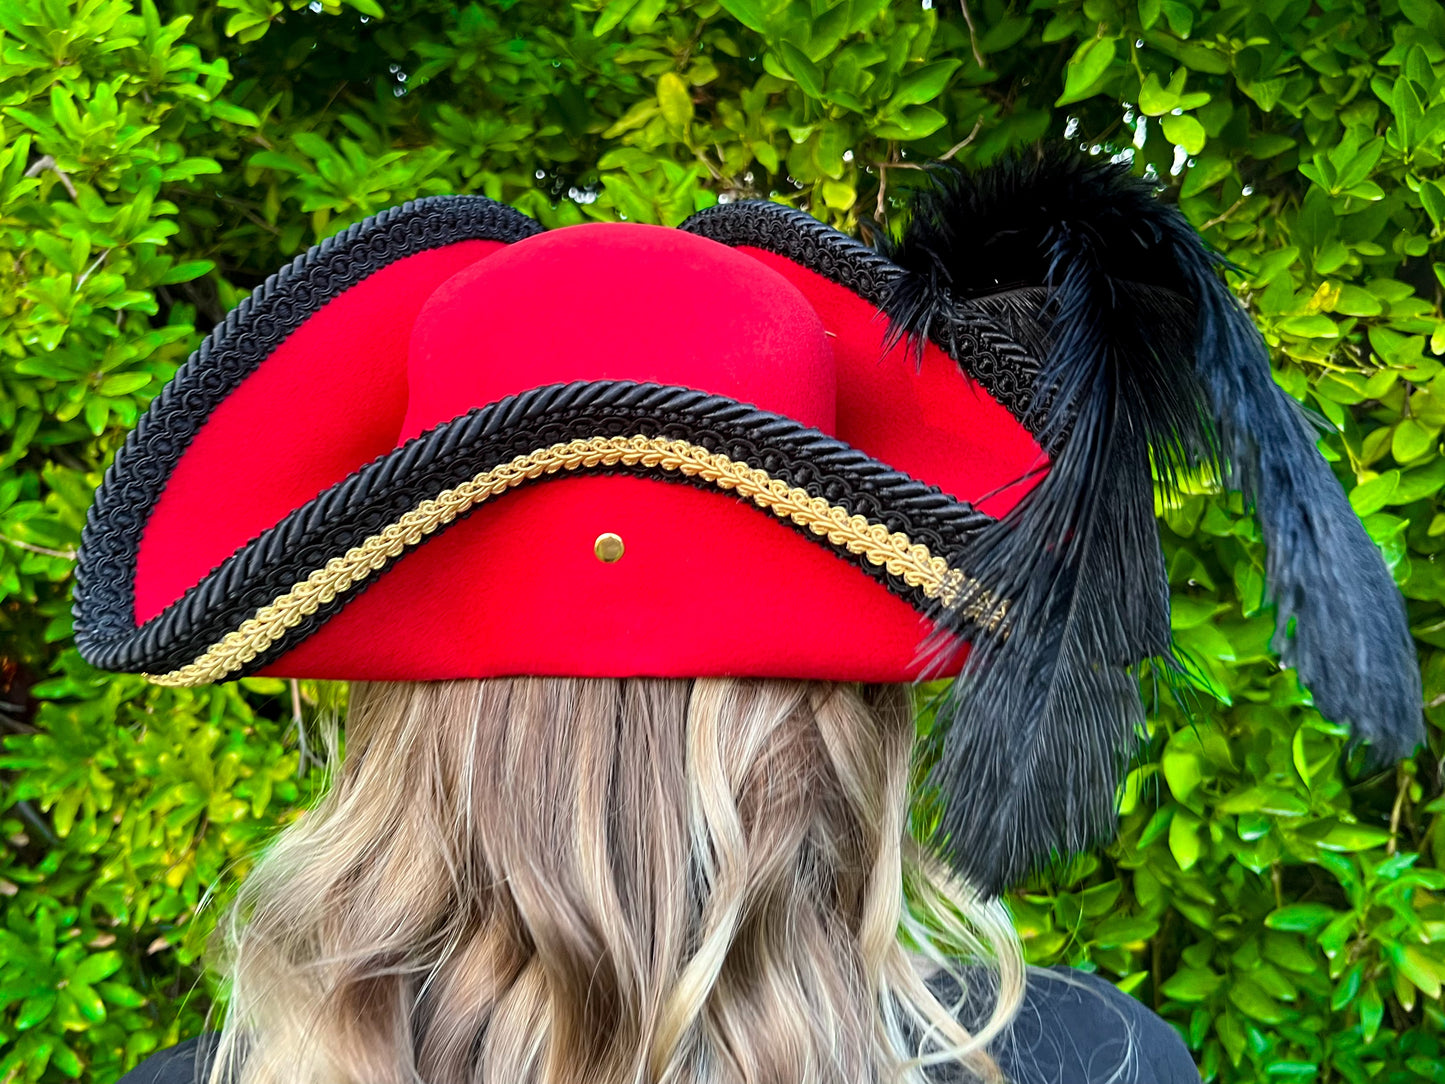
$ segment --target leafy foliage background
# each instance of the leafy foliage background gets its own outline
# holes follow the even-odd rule
[[[1445,8],[1430,0],[933,0],[595,0],[468,3],[434,0],[5,0],[0,5],[0,968],[0,1081],[112,1080],[152,1050],[200,1030],[212,995],[198,964],[220,892],[318,784],[307,727],[343,690],[262,680],[175,692],[89,670],[68,643],[71,560],[90,495],[122,434],[202,335],[249,289],[311,243],[381,208],[430,192],[483,192],[552,225],[615,218],[673,224],[719,199],[781,199],[847,230],[891,220],[929,157],[979,165],[1039,139],[1073,139],[1169,186],[1187,216],[1238,268],[1232,279],[1270,341],[1282,385],[1334,424],[1323,446],[1407,595],[1424,667],[1431,747],[1400,768],[1370,773],[1267,652],[1273,617],[1261,609],[1261,546],[1237,502],[1204,491],[1163,510],[1178,644],[1200,684],[1193,721],[1160,689],[1147,752],[1127,781],[1118,843],[1015,892],[1011,903],[1033,959],[1098,968],[1180,1028],[1210,1081],[1445,1081],[1445,807],[1439,775],[1445,700],[1445,458],[1445,319]],[[319,404],[291,404],[295,425]]]

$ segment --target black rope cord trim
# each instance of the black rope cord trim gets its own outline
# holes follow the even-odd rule
[[[859,295],[880,310],[884,310],[896,279],[905,272],[880,253],[796,209],[767,201],[755,200],[716,205],[692,215],[679,228],[733,247],[755,247],[784,257]],[[988,310],[961,303],[951,307],[949,319],[934,341],[972,378],[985,388],[991,396],[1025,424],[1034,416],[1032,401],[1040,360]]]
[[[270,277],[229,313],[166,385],[117,453],[87,518],[76,568],[75,611],[77,635],[97,622],[96,614],[121,615],[133,625],[135,558],[147,519],[179,459],[216,407],[244,381],[279,345],[330,300],[390,264],[423,251],[469,240],[514,242],[543,231],[539,224],[512,208],[482,196],[440,196],[416,200],[383,211],[314,246]]]
[[[790,419],[721,397],[685,388],[628,382],[581,382],[533,389],[446,422],[356,472],[245,545],[158,617],[136,630],[131,612],[93,601],[87,624],[77,630],[77,642],[89,662],[103,669],[163,673],[181,668],[314,570],[372,536],[418,504],[486,469],[537,449],[579,438],[639,435],[691,442],[762,471],[921,543],[957,569],[970,541],[993,520],[976,509],[877,461],[853,447]],[[799,532],[855,565],[926,615],[958,625],[961,619],[898,577],[794,524]],[[261,668],[304,640],[378,575],[379,570],[353,590],[323,607],[232,678]],[[704,481],[643,468],[610,468],[607,473],[627,473],[714,488]],[[98,532],[110,526],[103,516],[94,522]]]

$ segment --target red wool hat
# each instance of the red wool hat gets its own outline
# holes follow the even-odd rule
[[[795,210],[760,202],[715,206],[676,228],[598,223],[552,230],[481,196],[425,199],[383,212],[301,255],[228,316],[158,397],[107,472],[84,535],[76,598],[77,643],[93,664],[187,686],[252,674],[374,680],[540,675],[685,677],[727,675],[893,682],[962,672],[944,748],[945,830],[970,875],[998,888],[1052,848],[1080,846],[1106,829],[1118,767],[1142,715],[1131,665],[1168,651],[1167,590],[1154,531],[1151,460],[1163,476],[1222,459],[1260,509],[1286,654],[1330,712],[1391,753],[1414,741],[1419,727],[1418,681],[1399,595],[1292,405],[1272,384],[1262,344],[1185,222],[1117,168],[1050,155],[973,178],[946,174],[890,252],[875,251]]]

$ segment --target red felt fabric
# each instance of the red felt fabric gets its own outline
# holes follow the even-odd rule
[[[597,223],[566,228],[531,237],[453,277],[439,288],[420,313],[411,347],[408,408],[401,435],[404,440],[479,405],[531,388],[580,380],[629,380],[692,387],[746,402],[830,433],[833,429],[836,393],[832,354],[817,314],[786,279],[729,247],[680,231],[650,225]]]
[[[401,260],[329,303],[290,338],[216,410],[183,456],[146,528],[136,571],[137,619],[147,621],[246,541],[375,456],[469,409],[539,385],[583,379],[625,379],[680,384],[748,402],[840,436],[877,458],[1000,515],[1033,483],[1017,484],[1045,459],[1023,427],[935,347],[926,351],[920,372],[903,349],[883,352],[884,321],[869,303],[785,259],[655,227],[598,224],[553,231],[508,246],[472,241]],[[917,677],[927,623],[911,607],[827,549],[732,495],[646,478],[588,475],[547,481],[501,497],[403,558],[310,638],[262,672],[286,676],[431,679],[525,673],[618,676],[754,675],[899,682]],[[599,562],[592,547],[604,531],[621,535],[627,551],[615,565]]]
[[[647,478],[591,476],[556,479],[499,498],[406,557],[311,637],[263,672],[287,676],[433,679],[527,673],[584,676],[785,676],[896,682],[914,677],[914,656],[930,625],[906,603],[829,551],[734,497]],[[594,555],[595,538],[608,530],[622,537],[626,549],[620,561],[606,565]]]
[[[393,449],[406,404],[405,357],[415,315],[438,285],[462,268],[506,247],[498,242],[472,241],[423,252],[392,263],[326,304],[281,344],[232,394],[220,403],[179,460],[149,518],[139,547],[135,580],[135,614],[138,625],[154,617],[233,552],[292,511],[372,459]]]
[[[853,292],[781,256],[759,249],[745,247],[740,250],[787,278],[818,312],[832,340],[838,372],[837,436],[875,458],[973,504],[994,517],[1005,516],[1042,477],[1048,461],[1030,432],[937,346],[929,342],[919,364],[904,343],[884,351],[887,322],[880,312]]]

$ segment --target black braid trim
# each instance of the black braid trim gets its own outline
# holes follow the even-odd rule
[[[716,205],[692,215],[680,228],[733,247],[756,247],[786,258],[855,293],[884,312],[894,284],[903,270],[887,257],[797,209],[761,200]],[[1037,412],[1032,410],[1034,387],[1041,362],[1024,339],[983,308],[963,303],[951,307],[940,327],[934,327],[933,340],[973,379],[1026,426]]]
[[[115,605],[116,595],[89,598],[86,623],[77,628],[77,644],[89,662],[103,669],[163,673],[183,667],[327,561],[362,543],[421,502],[490,468],[537,449],[579,438],[641,435],[687,441],[742,462],[910,537],[956,567],[972,539],[993,520],[966,504],[881,463],[849,445],[790,419],[721,397],[686,388],[628,382],[582,382],[530,390],[449,420],[363,468],[301,507],[237,551],[161,615],[136,630],[130,608]],[[798,531],[856,566],[926,615],[935,617],[940,606],[896,577],[799,526]],[[243,672],[262,668],[307,638],[371,580],[366,580],[298,626]],[[628,473],[715,489],[708,482],[654,469],[613,467],[598,473]],[[106,510],[92,521],[93,536],[127,529],[128,519],[113,525]]]
[[[313,247],[274,274],[229,313],[161,391],[117,454],[89,512],[76,569],[75,612],[77,635],[91,628],[99,635],[98,614],[133,626],[135,558],[147,519],[179,459],[219,403],[242,383],[282,342],[327,302],[393,262],[424,251],[468,240],[517,241],[542,231],[542,226],[512,208],[481,196],[442,196],[416,200],[380,212]]]

